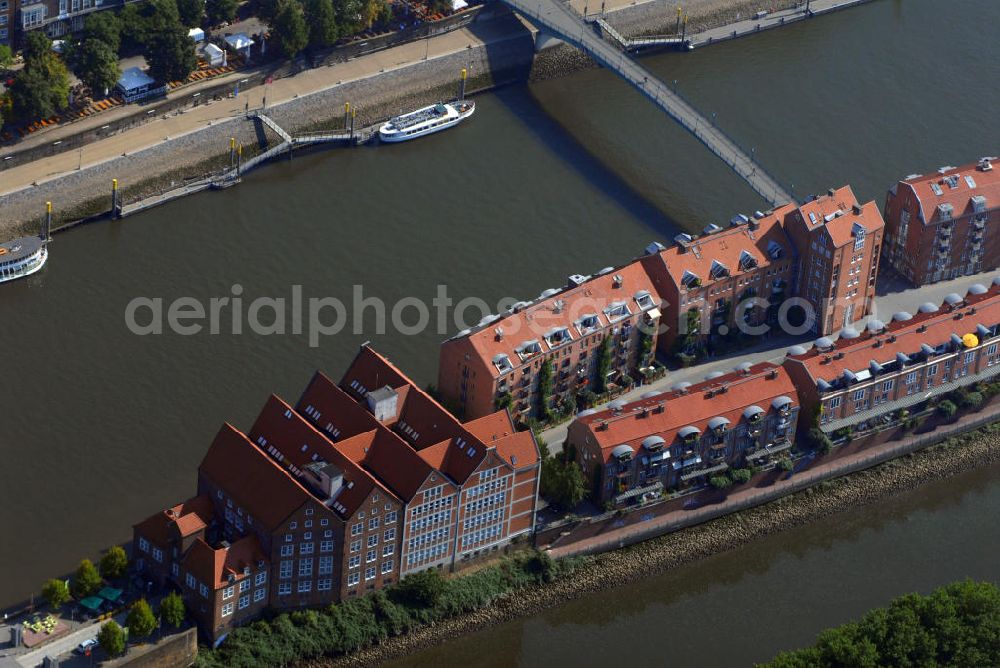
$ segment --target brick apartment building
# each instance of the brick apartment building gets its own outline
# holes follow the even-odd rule
[[[885,417],[958,387],[995,377],[1000,370],[997,335],[1000,331],[1000,281],[998,277],[989,289],[979,284],[973,285],[965,296],[949,293],[940,307],[931,303],[922,304],[915,315],[905,312],[896,313],[888,324],[873,320],[863,332],[847,328],[836,342],[828,337],[819,338],[812,348],[792,347],[784,365],[795,382],[803,407],[810,412],[819,409],[819,427],[829,434],[847,426],[858,431],[876,427]]]
[[[733,372],[695,385],[683,384],[668,392],[658,393],[630,403],[614,402],[603,411],[584,410],[569,427],[567,442],[588,480],[592,481],[595,500],[617,506],[637,502],[647,495],[654,496],[665,490],[681,490],[706,483],[709,476],[723,473],[729,468],[768,464],[793,447],[800,404],[791,379],[784,368],[769,363],[739,368]]]
[[[0,44],[11,45],[13,41],[19,6],[19,0],[0,0]]]
[[[910,176],[889,188],[885,205],[886,235],[885,256],[895,269],[917,286],[993,269],[1000,265],[1000,235],[990,232],[987,225],[1000,219],[1000,173],[993,169],[992,161],[997,158],[982,158],[976,163],[960,167],[943,167],[931,174]]]
[[[642,261],[664,300],[664,323],[668,325],[658,339],[659,349],[666,353],[673,349],[677,337],[692,333],[718,332],[722,325],[735,332],[738,317],[751,326],[776,322],[778,308],[792,278],[795,258],[794,249],[783,228],[784,216],[795,206],[786,205],[766,215],[752,217],[738,216],[725,229],[709,225],[700,237],[682,234],[675,237],[675,245],[667,248],[657,244],[651,245]],[[738,309],[740,304],[755,297],[767,299],[772,306],[768,307],[761,302],[750,302]]]
[[[506,313],[485,318],[478,325],[443,342],[440,355],[438,387],[443,396],[468,418],[480,418],[508,405],[515,419],[522,420],[538,415],[542,400],[557,408],[570,397],[586,389],[600,386],[598,375],[603,373],[605,383],[628,376],[635,380],[652,361],[663,300],[641,262],[633,262],[622,267],[605,269],[592,276],[572,275],[564,288],[546,290],[533,302],[518,302]],[[545,360],[551,364],[554,390],[549,397],[539,397],[539,372]],[[602,355],[608,370],[603,371]]]
[[[12,45],[22,39],[25,33],[31,30],[44,30],[49,37],[55,39],[82,30],[85,16],[93,12],[120,8],[127,4],[142,0],[0,0],[0,44]]]
[[[145,519],[134,527],[135,567],[148,578],[179,587],[206,637],[217,642],[232,628],[257,616],[264,607],[286,609],[322,605],[365,594],[425,568],[448,568],[496,551],[533,530],[538,490],[539,452],[531,432],[516,432],[507,411],[501,411],[463,425],[390,363],[365,344],[338,385],[317,372],[295,408],[272,395],[247,435],[227,424],[220,430],[199,468],[197,497]]]

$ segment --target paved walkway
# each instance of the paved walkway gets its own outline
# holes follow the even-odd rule
[[[836,452],[814,465],[777,480],[764,488],[749,487],[728,493],[722,502],[699,506],[691,509],[675,509],[656,515],[656,505],[644,508],[641,517],[636,511],[626,516],[635,523],[624,526],[605,524],[610,530],[598,529],[599,533],[574,541],[571,536],[557,538],[557,545],[547,550],[555,558],[584,554],[593,554],[632,544],[763,504],[814,485],[822,481],[862,470],[938,442],[951,435],[970,430],[996,421],[1000,416],[1000,404],[995,403],[982,411],[965,415],[953,424],[939,426],[931,432],[915,436],[903,441],[891,441],[838,456]],[[573,529],[582,533],[595,528],[585,522]]]
[[[643,393],[655,390],[666,390],[678,382],[698,382],[711,372],[733,370],[736,365],[745,362],[757,363],[767,361],[779,362],[784,359],[788,347],[800,341],[810,342],[815,339],[815,334],[801,337],[783,337],[770,340],[743,352],[709,360],[691,367],[668,372],[665,377],[646,385],[641,386],[616,398],[631,400],[638,399]],[[884,277],[891,292],[876,296],[874,317],[889,322],[894,313],[901,311],[915,313],[920,304],[926,302],[941,303],[945,295],[952,292],[964,295],[971,284],[978,283],[989,286],[997,272],[984,272],[979,274],[933,284],[919,289],[905,284],[896,276],[880,275],[880,283]],[[565,442],[569,421],[541,432],[540,436],[548,445],[551,453],[561,451]],[[606,407],[606,403],[598,407]]]
[[[764,17],[757,19],[750,17],[732,24],[694,34],[689,37],[690,42],[693,47],[698,47],[752,34],[791,23],[808,18],[869,2],[872,0],[811,0],[807,15],[804,0],[798,7],[771,13]]]
[[[366,78],[384,71],[403,68],[424,58],[433,59],[464,51],[472,45],[495,43],[520,36],[516,33],[487,25],[475,27],[475,35],[468,29],[461,29],[425,40],[409,43],[363,56],[347,62],[307,70],[297,75],[276,80],[268,86],[253,88],[237,97],[209,103],[162,118],[90,144],[79,151],[69,151],[0,172],[0,196],[14,192],[77,170],[80,163],[83,169],[119,157],[125,152],[134,153],[172,138],[179,137],[209,125],[242,117],[248,104],[251,108],[262,104],[265,94],[268,99],[268,106],[275,106],[296,98],[325,91],[342,83]],[[55,129],[34,141],[56,141],[61,133],[74,134],[82,129],[106,124],[113,116],[99,116]],[[108,113],[125,115],[136,110],[133,106]],[[230,76],[234,83],[247,74],[237,72]],[[199,89],[193,87],[184,89],[183,95],[191,95]],[[211,80],[213,86],[228,79],[224,77]],[[356,105],[363,106],[364,100],[359,100]]]

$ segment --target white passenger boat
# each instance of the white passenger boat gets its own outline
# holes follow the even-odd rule
[[[449,128],[456,125],[473,114],[475,109],[475,103],[469,100],[462,100],[448,103],[437,103],[391,119],[380,127],[379,132],[380,140],[384,142],[401,142],[423,136]]]
[[[0,243],[0,283],[28,276],[40,270],[47,260],[47,245],[43,237],[39,236],[25,237],[4,243]]]

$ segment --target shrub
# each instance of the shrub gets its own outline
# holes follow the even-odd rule
[[[744,484],[750,481],[752,474],[751,470],[748,468],[742,468],[740,469],[734,469],[730,472],[730,476],[734,483],[739,484]]]
[[[965,395],[962,399],[961,407],[966,410],[973,411],[980,409],[986,400],[984,396],[981,392],[973,391]]]
[[[789,457],[783,457],[778,463],[778,467],[782,470],[787,472],[791,472],[794,468],[794,464]]]
[[[942,401],[937,405],[936,410],[937,414],[947,419],[953,419],[957,412],[957,407],[955,403],[948,399]]]
[[[709,482],[711,486],[717,489],[723,489],[727,488],[732,485],[732,482],[728,476],[724,475],[714,475],[709,478]]]

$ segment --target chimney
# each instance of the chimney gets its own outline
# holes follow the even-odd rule
[[[618,288],[622,287],[623,283],[623,277],[619,274],[615,274],[613,277],[613,287]]]
[[[979,170],[984,172],[992,170],[991,160],[993,159],[989,157],[984,157],[979,160],[978,165]]]
[[[383,423],[395,419],[397,412],[397,405],[398,393],[387,384],[384,388],[367,393],[366,398],[369,409],[377,420]]]
[[[585,283],[590,277],[579,274],[573,274],[568,277],[568,287],[577,287]]]
[[[494,331],[495,335],[495,340],[499,342],[503,340],[504,334],[502,326],[497,326]]]

